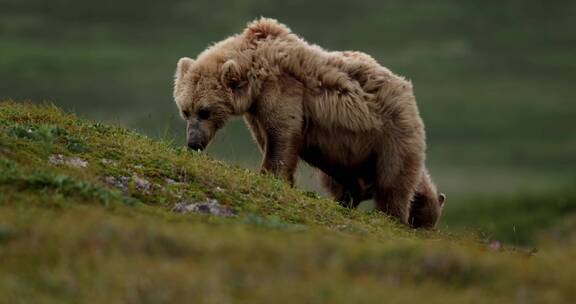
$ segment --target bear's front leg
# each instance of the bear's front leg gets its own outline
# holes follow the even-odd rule
[[[248,121],[252,128],[253,132],[256,131],[256,138],[258,142],[264,141],[263,150],[264,155],[261,172],[270,173],[286,180],[293,186],[294,180],[294,173],[296,169],[299,157],[299,152],[303,138],[303,111],[302,107],[303,97],[303,86],[292,77],[283,75],[277,79],[266,82],[262,85],[262,92],[257,101],[256,105],[253,109]]]
[[[412,150],[404,149],[393,150],[390,145],[385,145],[381,154],[387,156],[378,160],[378,168],[376,176],[376,182],[374,185],[374,196],[377,209],[384,212],[405,224],[409,224],[409,217],[410,203],[420,180],[424,158],[423,149],[424,145],[412,147]]]
[[[261,168],[262,173],[270,173],[286,180],[292,185],[294,184],[294,173],[296,169],[298,161],[299,139],[295,136],[290,136],[291,131],[286,134],[279,134],[276,132],[270,132],[267,136],[264,151],[264,156]]]

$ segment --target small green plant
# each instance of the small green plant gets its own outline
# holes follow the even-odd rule
[[[41,125],[17,125],[10,127],[8,133],[13,136],[46,143],[52,143],[56,141],[58,137],[66,135],[66,131],[63,129],[55,126],[49,125],[39,124]]]
[[[16,233],[10,228],[2,225],[0,223],[0,246],[4,245],[3,244],[8,242],[16,237]]]
[[[88,152],[89,150],[88,146],[83,142],[80,140],[73,137],[67,136],[66,139],[67,143],[66,147],[68,151],[75,153],[81,153]]]

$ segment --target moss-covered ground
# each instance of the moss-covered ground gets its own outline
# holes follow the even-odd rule
[[[153,140],[131,131],[77,118],[54,107],[2,101],[0,105],[0,303],[367,303],[572,303],[576,297],[576,239],[572,230],[576,223],[567,216],[555,232],[559,239],[537,240],[537,251],[485,243],[481,238],[464,235],[453,236],[441,231],[415,231],[401,226],[381,213],[344,209],[334,202],[286,185],[282,181],[219,162],[203,154],[191,152],[167,142]],[[193,204],[210,200],[233,212],[232,216],[174,212],[177,203]],[[571,203],[563,201],[563,210],[573,211]],[[535,197],[528,205],[538,207]]]

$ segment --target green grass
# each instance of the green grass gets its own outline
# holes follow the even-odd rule
[[[482,238],[501,241],[523,246],[535,246],[542,236],[557,230],[568,230],[562,228],[564,222],[576,216],[576,192],[572,190],[552,192],[545,194],[523,194],[494,197],[469,198],[462,202],[447,207],[443,219],[445,228],[451,231],[464,231],[476,233]]]
[[[536,255],[512,247],[493,252],[476,237],[457,237],[441,232],[414,231],[398,225],[381,213],[347,210],[330,200],[318,198],[316,194],[289,187],[282,181],[219,162],[203,154],[189,152],[168,142],[153,140],[132,131],[79,119],[52,106],[38,106],[4,101],[0,106],[0,272],[0,303],[172,303],[176,302],[315,303],[386,302],[411,303],[425,299],[430,303],[497,302],[570,303],[576,296],[573,286],[574,267],[571,258],[576,252],[576,243],[544,242]],[[170,211],[176,202],[201,200],[214,199],[236,211],[232,218]],[[86,167],[50,162],[51,157],[58,154],[88,162]],[[124,189],[107,182],[107,177],[128,178]],[[144,189],[136,182],[137,178],[147,180],[150,186]],[[567,219],[557,234],[572,227]]]

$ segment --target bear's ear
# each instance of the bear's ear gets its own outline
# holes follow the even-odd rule
[[[178,60],[175,76],[176,79],[181,79],[186,73],[190,68],[194,62],[194,60],[190,58],[186,57],[184,57]]]
[[[255,42],[260,40],[264,40],[268,38],[275,38],[290,33],[290,29],[276,20],[268,18],[260,18],[260,19],[253,21],[249,23],[244,33],[246,39],[251,42]]]
[[[443,206],[446,200],[446,195],[443,193],[441,193],[438,198],[439,200],[440,206]]]
[[[223,85],[233,90],[239,88],[244,84],[241,80],[241,75],[240,68],[234,59],[229,59],[222,65],[221,70],[221,81]]]

